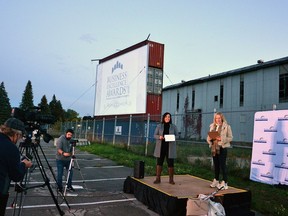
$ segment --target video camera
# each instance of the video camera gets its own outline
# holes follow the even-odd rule
[[[77,145],[75,144],[79,142],[79,141],[75,139],[71,139],[70,142],[70,144],[74,147]]]
[[[27,110],[23,110],[19,108],[13,108],[12,111],[11,116],[16,118],[20,120],[24,123],[26,132],[25,139],[26,142],[30,142],[33,136],[34,135],[36,139],[39,139],[41,135],[43,135],[43,139],[46,143],[50,143],[48,142],[53,139],[53,137],[47,133],[47,126],[48,124],[52,124],[56,121],[53,115],[43,114],[40,107],[33,107]]]

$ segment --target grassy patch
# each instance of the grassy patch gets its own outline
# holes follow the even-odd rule
[[[229,185],[248,190],[250,190],[252,194],[252,206],[251,208],[267,216],[284,216],[288,215],[288,192],[287,187],[278,187],[260,183],[249,180],[250,168],[249,163],[239,165],[239,158],[250,160],[251,156],[251,149],[240,149],[229,149],[228,162],[228,169]],[[129,167],[134,167],[134,161],[141,160],[145,162],[145,176],[155,175],[155,167],[156,161],[152,154],[153,154],[154,144],[148,145],[147,154],[149,156],[145,156],[145,147],[141,146],[131,146],[128,151],[126,145],[97,144],[95,143],[88,146],[82,146],[76,147],[81,150],[110,159],[116,162],[120,165],[123,165]],[[213,177],[213,172],[211,167],[211,163],[209,163],[210,153],[206,145],[200,144],[194,145],[181,145],[180,149],[178,147],[177,158],[175,165],[175,174],[190,174],[204,179],[211,180]],[[188,160],[188,156],[198,157],[201,159],[195,160],[192,164]],[[167,169],[164,165],[162,174],[167,175]]]

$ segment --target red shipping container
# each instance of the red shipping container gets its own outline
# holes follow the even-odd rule
[[[149,41],[149,59],[148,66],[154,67],[158,68],[163,69],[164,61],[164,44],[157,43],[155,42]]]

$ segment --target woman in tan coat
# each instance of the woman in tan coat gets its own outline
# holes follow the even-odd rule
[[[219,112],[217,112],[214,116],[213,122],[210,126],[210,132],[215,131],[213,132],[218,132],[218,136],[211,138],[208,133],[207,139],[207,143],[208,143],[212,153],[214,169],[214,176],[215,174],[213,181],[210,185],[211,188],[217,187],[217,188],[222,190],[224,189],[228,189],[228,181],[226,164],[227,154],[227,148],[230,147],[230,142],[231,142],[233,138],[232,131],[230,126],[227,122],[223,114]],[[223,178],[221,182],[219,178],[220,176],[220,171],[222,171]]]

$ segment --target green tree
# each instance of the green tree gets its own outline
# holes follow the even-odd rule
[[[29,80],[27,83],[25,90],[23,94],[21,103],[20,104],[19,108],[25,111],[28,110],[29,110],[34,107],[33,98],[33,94],[31,81]]]
[[[65,113],[65,121],[72,121],[79,120],[79,116],[78,118],[79,114],[77,112],[71,109],[68,109]]]
[[[51,114],[55,117],[56,121],[64,121],[64,110],[63,110],[61,102],[57,100],[55,94],[54,94],[50,103],[49,102],[50,111],[51,109]]]
[[[184,128],[184,135],[186,139],[188,136],[188,129],[191,125],[191,118],[189,114],[189,99],[188,94],[185,99],[184,108],[184,114],[183,118]]]
[[[48,103],[47,99],[45,95],[43,95],[41,99],[41,101],[38,105],[41,109],[41,113],[44,114],[51,115],[51,111],[49,106]]]
[[[5,89],[4,83],[3,81],[0,85],[0,108],[1,106],[0,113],[0,124],[3,124],[11,115],[11,110],[12,110],[9,99],[7,93]]]

